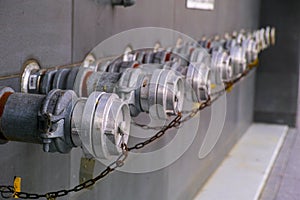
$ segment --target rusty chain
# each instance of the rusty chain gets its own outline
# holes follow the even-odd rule
[[[82,190],[90,187],[94,185],[99,181],[118,168],[122,167],[128,155],[128,152],[134,150],[138,150],[155,141],[162,137],[170,129],[179,127],[179,126],[192,118],[200,111],[207,107],[208,107],[225,93],[230,90],[233,86],[249,73],[254,66],[248,66],[248,68],[237,78],[230,82],[225,83],[225,87],[221,90],[213,93],[211,96],[213,98],[209,98],[204,102],[200,103],[198,107],[190,112],[188,115],[183,118],[182,113],[178,113],[176,117],[167,125],[162,127],[157,133],[150,138],[131,147],[129,147],[124,143],[121,144],[122,151],[121,155],[113,162],[102,171],[99,175],[80,184],[70,189],[65,189],[47,193],[43,194],[32,193],[22,192],[15,192],[14,186],[8,186],[0,185],[0,193],[3,199],[8,199],[14,196],[23,199],[34,199],[45,198],[48,200],[54,200],[59,197],[65,196],[73,192],[78,192]]]

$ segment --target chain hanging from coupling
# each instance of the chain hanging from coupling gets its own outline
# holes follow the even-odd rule
[[[100,180],[107,176],[110,173],[123,166],[128,155],[128,148],[126,144],[122,143],[121,145],[122,151],[121,155],[113,162],[108,166],[97,176],[96,177],[86,181],[70,189],[59,190],[54,192],[49,192],[44,194],[40,194],[23,192],[15,192],[15,188],[12,186],[0,186],[0,193],[2,198],[7,199],[14,197],[12,196],[17,197],[23,199],[34,199],[45,198],[48,200],[54,200],[59,197],[65,196],[73,192],[78,192],[82,190],[90,187],[94,185]]]
[[[213,93],[205,102],[199,103],[199,106],[195,109],[191,111],[188,115],[183,118],[182,113],[178,113],[177,115],[168,125],[164,126],[150,138],[131,147],[129,147],[124,143],[121,144],[122,152],[120,156],[113,162],[108,166],[98,175],[94,178],[88,180],[70,189],[59,190],[54,192],[50,192],[43,194],[32,193],[22,192],[16,192],[13,186],[0,186],[0,193],[2,198],[7,199],[14,197],[17,197],[23,199],[34,199],[45,198],[48,200],[54,200],[59,197],[65,196],[73,192],[78,192],[84,189],[89,188],[94,185],[100,180],[101,180],[109,174],[119,168],[123,166],[126,159],[129,151],[141,149],[142,148],[157,140],[167,133],[167,131],[173,128],[178,128],[182,124],[194,117],[199,112],[210,105],[217,100],[225,93],[250,72],[253,66],[249,66],[242,74],[231,82],[225,83],[225,87],[221,90]]]
[[[175,127],[179,127],[180,123],[181,125],[182,114],[180,113],[178,113],[176,117],[167,125],[165,126],[153,136],[150,138],[133,146],[128,148],[128,151],[131,151],[135,149],[137,150],[142,148],[147,145],[162,137],[167,131],[168,130]]]

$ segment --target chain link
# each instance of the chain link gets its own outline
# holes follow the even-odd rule
[[[138,143],[137,144],[133,146],[128,148],[128,151],[131,151],[135,149],[137,150],[142,148],[147,145],[160,138],[166,133],[166,131],[174,127],[178,127],[179,126],[181,122],[182,115],[183,114],[179,113],[178,114],[169,124],[165,126],[153,136],[145,141]]]
[[[76,186],[70,189],[54,191],[55,192],[49,192],[44,194],[40,194],[23,192],[15,192],[14,187],[12,186],[0,186],[0,193],[2,198],[6,199],[11,198],[14,196],[18,197],[22,199],[34,199],[45,198],[48,200],[54,200],[59,197],[65,196],[73,192],[78,192],[82,190],[90,187],[94,185],[99,181],[118,168],[122,167],[128,155],[128,151],[137,150],[142,148],[157,140],[167,133],[167,131],[173,128],[178,128],[182,124],[194,117],[199,112],[205,108],[209,106],[224,94],[230,88],[238,82],[250,72],[253,66],[249,66],[241,76],[240,76],[232,81],[225,84],[225,88],[212,94],[211,93],[212,98],[208,98],[205,102],[200,103],[199,107],[191,111],[188,115],[183,118],[182,113],[178,113],[176,117],[167,125],[161,128],[155,135],[150,138],[131,147],[129,147],[124,143],[121,144],[122,152],[120,156],[113,162],[102,171],[99,175]]]
[[[59,197],[65,196],[73,192],[78,192],[84,189],[88,188],[92,186],[97,182],[105,177],[110,173],[123,166],[126,159],[128,155],[128,148],[126,144],[122,143],[121,145],[122,151],[121,155],[112,163],[102,171],[99,175],[92,179],[86,181],[70,189],[54,191],[55,192],[49,192],[44,194],[40,194],[23,192],[15,192],[13,186],[0,186],[0,191],[2,198],[8,199],[13,197],[14,196],[23,199],[34,199],[45,198],[48,200],[54,200]]]
[[[157,131],[161,130],[164,126],[151,126],[144,124],[140,124],[134,121],[133,121],[130,123],[145,130],[149,130],[149,129],[153,130],[157,130]]]

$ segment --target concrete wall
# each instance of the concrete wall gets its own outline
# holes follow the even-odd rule
[[[262,0],[261,5],[261,9],[260,22],[261,26],[271,25],[276,27],[277,35],[276,39],[277,39],[276,45],[262,53],[260,60],[260,66],[258,70],[256,85],[255,110],[255,121],[274,123],[287,124],[294,127],[296,123],[297,109],[298,88],[299,74],[299,61],[300,23],[299,25],[300,15],[299,10],[300,6],[300,2],[296,0],[286,2],[278,0]]]
[[[54,0],[41,1],[37,0],[1,0],[0,5],[0,56],[0,75],[8,75],[20,72],[23,62],[29,58],[37,58],[44,67],[66,64],[82,60],[87,53],[100,42],[112,35],[124,30],[144,26],[156,26],[170,28],[180,31],[198,40],[204,34],[210,35],[242,29],[257,29],[259,16],[259,0],[228,0],[216,1],[215,10],[211,11],[189,10],[185,8],[185,1],[179,0],[137,0],[135,7],[125,8],[119,7],[113,8],[104,2],[97,3],[93,0],[68,0],[64,1]],[[119,199],[191,199],[204,182],[218,165],[229,150],[252,121],[254,85],[254,72],[250,77],[234,89],[227,97],[227,109],[226,122],[222,135],[213,152],[205,159],[200,160],[197,156],[199,147],[211,115],[209,110],[204,111],[201,115],[200,129],[195,141],[185,154],[173,164],[166,168],[155,172],[143,174],[132,174],[117,172],[107,178],[92,190],[75,195],[71,199]],[[78,172],[80,150],[75,150],[69,155],[52,154],[42,153],[42,146],[11,142],[5,145],[0,146],[1,155],[0,162],[0,184],[12,183],[14,175],[23,177],[23,190],[41,192],[73,186],[78,183]],[[1,79],[0,84],[11,86],[18,90],[20,85],[17,77],[12,79]]]

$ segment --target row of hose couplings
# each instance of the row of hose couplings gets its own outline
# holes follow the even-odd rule
[[[260,51],[275,43],[275,29],[267,27],[253,32],[240,31],[239,33],[227,34],[223,37],[216,37],[193,42],[180,41],[172,47],[161,47],[141,49],[133,49],[120,56],[109,59],[97,59],[91,54],[78,66],[42,69],[37,61],[29,60],[25,65],[21,80],[21,93],[14,92],[11,88],[3,87],[0,91],[0,140],[3,144],[8,141],[17,141],[42,144],[44,151],[66,153],[74,147],[83,147],[84,153],[96,158],[107,159],[115,155],[119,155],[127,144],[130,132],[131,120],[142,113],[147,113],[156,119],[165,120],[184,111],[188,110],[185,106],[186,102],[201,103],[209,100],[211,95],[211,88],[231,82],[243,74],[249,64],[255,62]]]

